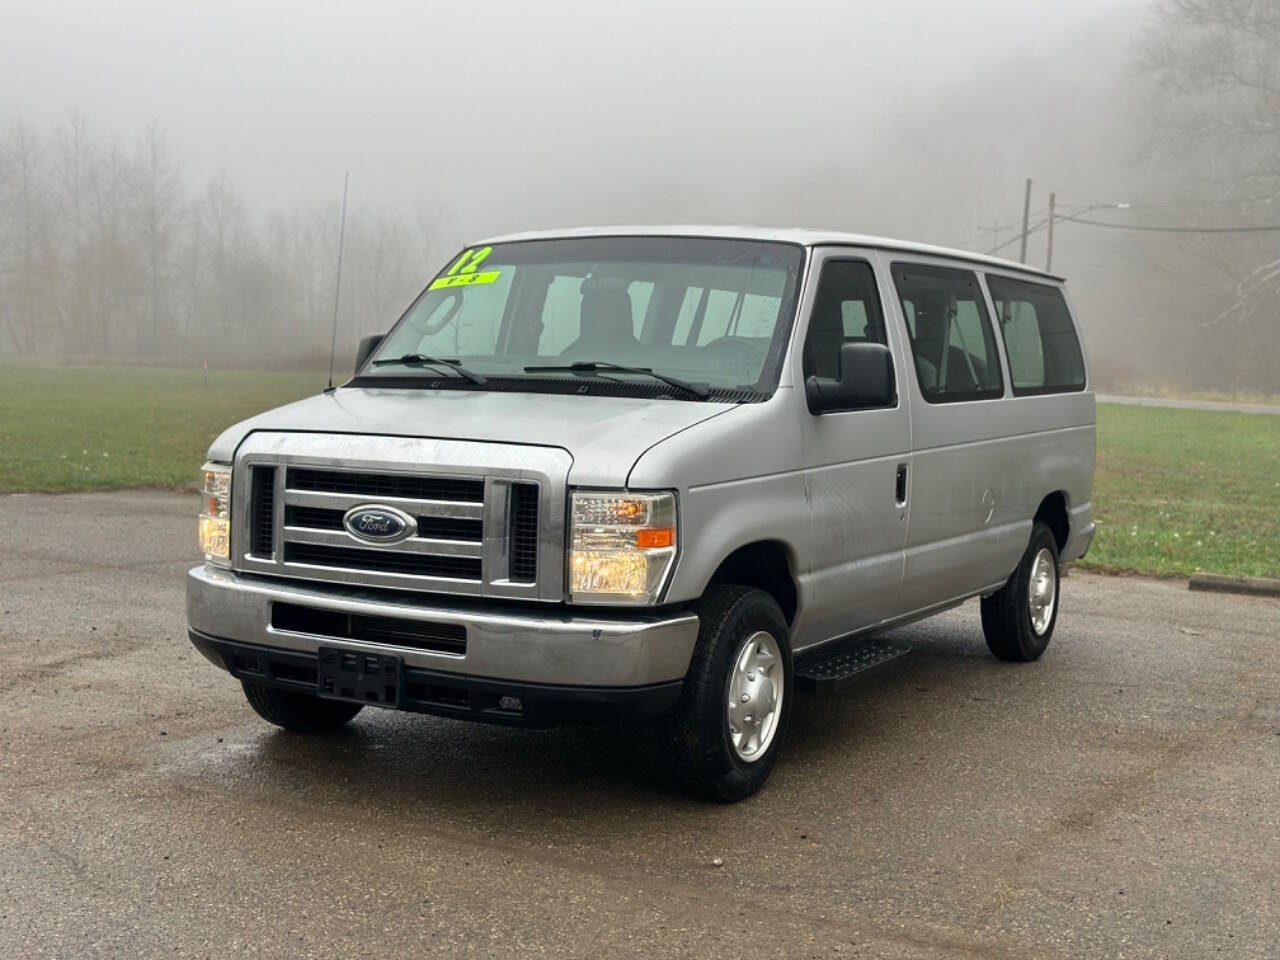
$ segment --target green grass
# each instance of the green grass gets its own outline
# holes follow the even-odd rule
[[[207,388],[199,371],[81,367],[44,369],[0,366],[0,492],[61,492],[143,487],[182,487],[194,485],[209,444],[226,426],[255,413],[321,391],[324,377],[316,374],[234,372],[209,372]]]
[[[1280,577],[1280,416],[1103,405],[1099,407],[1097,472],[1094,493],[1095,518],[1099,524],[1097,537],[1083,566],[1104,570],[1174,576],[1200,571],[1245,576]]]
[[[1120,406],[1099,407],[1099,458],[1094,500],[1099,532],[1084,566],[1102,570],[1174,576],[1203,571],[1240,575],[1280,577],[1280,417]],[[39,369],[0,367],[0,492],[56,492],[145,487],[184,487],[192,485],[209,443],[223,428],[249,415],[318,392],[323,382],[317,374],[214,372],[205,386],[200,372],[138,369],[80,368]]]

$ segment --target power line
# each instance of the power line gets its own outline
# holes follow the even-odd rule
[[[1003,224],[996,224],[981,231],[977,234],[957,245],[962,248],[966,247],[989,236],[1001,233],[1020,226],[1020,219],[1016,219]]]
[[[984,255],[992,255],[1022,240],[1022,234],[1014,234],[1012,238],[986,251]],[[1029,225],[1026,236],[1030,236],[1043,230],[1048,226],[1048,219],[1046,218]],[[1061,214],[1058,219],[1062,219]]]
[[[1276,194],[1263,196],[1232,199],[1178,202],[1159,204],[1130,204],[1128,208],[1138,210],[1163,210],[1212,208],[1234,206],[1246,204],[1270,204],[1277,200]]]
[[[1017,243],[1024,243],[1032,235],[1052,227],[1052,223],[1064,220],[1088,226],[1145,232],[1191,234],[1245,234],[1279,232],[1280,226],[1256,225],[1233,227],[1180,227],[1143,224],[1125,224],[1094,220],[1079,216],[1098,210],[1154,211],[1204,209],[1237,206],[1249,204],[1270,204],[1280,199],[1280,193],[1270,195],[1246,198],[1144,204],[1140,203],[1092,201],[1068,191],[1062,191],[1042,182],[1028,178],[1029,183],[1084,202],[1066,209],[1059,207],[1033,224],[1026,223],[1026,209],[1021,224],[1023,229],[1012,237],[986,251],[986,255],[994,255]],[[992,234],[997,236],[1006,229],[1019,227],[1019,221],[1015,220],[983,231],[961,245],[966,247]]]
[[[1086,225],[1106,228],[1150,232],[1214,234],[1249,233],[1280,232],[1280,225],[1259,225],[1228,227],[1182,227],[1112,223],[1082,218],[1077,216],[1059,215],[1057,219],[1070,221]]]
[[[961,249],[966,248],[976,242],[992,235],[1005,232],[1011,229],[1020,228],[1022,219],[1018,218],[1002,224],[994,225],[985,229],[957,245]],[[1092,205],[1080,204],[1071,206],[1071,213],[1083,213],[1098,209],[1100,205]],[[994,249],[998,251],[1020,240],[1020,234],[1011,239],[1000,244]],[[1048,221],[1041,220],[1034,224],[1030,232],[1034,233],[1038,229],[1044,229]],[[1065,208],[1059,204],[1058,211],[1058,220],[1067,214],[1060,212]],[[1044,214],[1046,207],[1036,211],[1038,216]]]
[[[1280,199],[1280,194],[1276,193],[1260,196],[1242,198],[1195,201],[1178,201],[1155,203],[1138,203],[1092,200],[1071,191],[1066,191],[1037,180],[1034,183],[1044,189],[1056,191],[1060,195],[1075,198],[1094,208],[1107,208],[1141,210],[1159,210],[1192,209],[1232,206],[1255,203],[1273,203]]]
[[[1235,227],[1212,227],[1208,228],[1121,224],[1094,220],[1072,215],[1057,213],[1054,219],[1058,221],[1069,221],[1082,225],[1113,229],[1153,232],[1193,234],[1220,234],[1280,232],[1280,225],[1262,225]],[[1018,242],[1022,239],[1019,234],[986,251],[985,255],[993,255]],[[1028,225],[1028,237],[1046,229],[1048,225],[1048,217]]]
[[[1101,209],[1162,210],[1234,205],[1252,202],[1272,202],[1273,197],[1254,198],[1226,201],[1206,201],[1202,203],[1138,204],[1087,201],[1070,205],[1070,214],[1086,213]],[[955,246],[962,249],[983,239],[1021,227],[1021,218],[1017,218],[1003,223],[995,224],[982,230]],[[999,251],[1020,240],[1020,233],[1012,239],[1002,243],[988,253]],[[1065,219],[1069,214],[1061,211],[1068,209],[1066,205],[1059,204],[1057,219]],[[1045,228],[1047,221],[1042,220],[1028,232],[1033,233]],[[1039,186],[1046,186],[1038,181],[1033,181]],[[1041,208],[1039,212],[1043,215],[1045,208]]]
[[[966,248],[984,238],[1021,227],[1021,218],[1016,218],[1007,222],[995,224],[980,231],[955,246],[961,249]],[[1074,205],[1074,212],[1080,213],[1089,211],[1107,205],[1089,204]],[[995,249],[1001,249],[1020,239],[1020,235],[1013,240],[1001,244]],[[1041,209],[1038,213],[1042,213],[1044,208]],[[1043,229],[1044,222],[1040,224]]]

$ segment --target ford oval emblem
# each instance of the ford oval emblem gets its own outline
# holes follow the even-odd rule
[[[378,505],[366,505],[353,508],[344,515],[343,524],[348,533],[357,539],[372,543],[383,544],[397,543],[414,535],[417,531],[416,520],[411,516],[393,507]]]

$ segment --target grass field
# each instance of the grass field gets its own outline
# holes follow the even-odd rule
[[[1085,565],[1093,569],[1183,576],[1198,570],[1239,575],[1280,577],[1280,417],[1104,405],[1099,408],[1099,454],[1094,506],[1100,530]],[[226,426],[255,412],[318,392],[323,382],[317,374],[211,373],[206,387],[199,372],[86,368],[40,369],[0,367],[0,492],[101,490],[128,487],[178,487],[192,484],[210,441]]]
[[[1182,576],[1198,571],[1247,576],[1280,577],[1280,416],[1101,405],[1098,414],[1098,456],[1094,500],[1099,532],[1084,566],[1113,571]]]
[[[176,487],[194,484],[209,443],[227,426],[252,414],[320,391],[325,384],[322,375],[239,372],[210,372],[207,387],[198,371],[95,368],[91,367],[43,369],[0,367],[0,493],[20,491],[60,492],[138,487]]]

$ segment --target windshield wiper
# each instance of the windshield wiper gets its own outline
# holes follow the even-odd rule
[[[710,398],[710,392],[707,388],[681,379],[656,372],[649,368],[627,366],[604,361],[579,361],[564,365],[533,365],[523,367],[525,372],[587,372],[614,371],[649,376],[704,400]]]
[[[483,386],[488,383],[486,378],[468,369],[455,359],[443,358],[438,358],[418,353],[403,355],[399,357],[381,359],[372,361],[372,366],[381,366],[391,364],[400,364],[408,366],[433,366],[446,368],[474,384]]]

